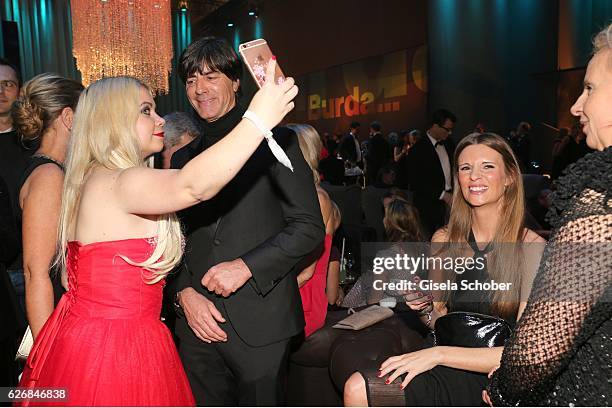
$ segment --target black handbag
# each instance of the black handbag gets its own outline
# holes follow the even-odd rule
[[[503,346],[506,340],[510,337],[512,330],[510,324],[501,318],[477,313],[457,311],[449,313],[437,319],[435,323],[435,328],[434,332],[436,345],[443,346],[474,347],[494,347]]]

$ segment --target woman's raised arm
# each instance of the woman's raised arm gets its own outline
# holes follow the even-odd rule
[[[169,213],[183,209],[214,197],[238,172],[262,142],[264,134],[254,123],[244,118],[227,136],[194,158],[180,170],[158,170],[141,167],[126,169],[118,174],[115,183],[115,192],[120,204],[127,213],[150,215]],[[253,98],[248,109],[256,114],[263,125],[269,129],[277,125],[294,107],[293,101],[298,91],[292,78],[288,78],[281,84],[274,84],[274,71],[276,62],[272,59],[267,68],[266,82]]]

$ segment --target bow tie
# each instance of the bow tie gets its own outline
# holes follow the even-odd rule
[[[445,144],[445,142],[443,141],[437,141],[434,146],[436,149],[439,145],[444,146]]]

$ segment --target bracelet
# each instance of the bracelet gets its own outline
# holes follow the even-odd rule
[[[265,126],[255,112],[247,110],[243,115],[243,118],[247,119],[253,123],[257,129],[262,132],[272,153],[279,162],[293,172],[293,167],[291,161],[283,150],[278,144],[273,137],[273,132]]]
[[[255,112],[248,110],[243,113],[243,118],[247,119],[253,123],[263,134],[266,139],[267,139],[273,136],[273,134],[271,130],[266,127],[260,119]]]

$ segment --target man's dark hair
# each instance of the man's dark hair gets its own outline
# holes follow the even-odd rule
[[[440,125],[438,126],[443,126],[446,119],[449,119],[451,122],[456,123],[457,119],[455,115],[450,111],[446,109],[439,109],[433,112],[431,121],[430,126],[432,126],[435,124]]]
[[[382,128],[381,129],[381,124],[377,121],[375,121],[370,124],[370,128],[376,132],[380,132]]]
[[[237,54],[225,39],[216,37],[208,36],[199,39],[193,42],[184,50],[179,59],[178,70],[179,75],[183,82],[186,82],[187,78],[198,72],[202,73],[202,69],[205,67],[213,71],[217,71],[226,75],[230,80],[235,81],[241,79],[243,71],[243,65]]]
[[[10,67],[15,73],[18,82],[17,86],[21,87],[21,77],[20,72],[14,64],[8,60],[4,58],[0,57],[0,66],[2,65]]]
[[[355,121],[350,124],[350,129],[353,130],[351,129],[356,129],[360,127],[360,123],[356,121]]]

